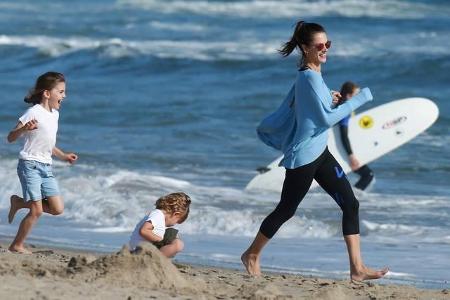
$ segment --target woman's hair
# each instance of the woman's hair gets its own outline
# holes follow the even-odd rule
[[[172,214],[177,212],[183,215],[178,223],[183,223],[187,218],[189,213],[189,209],[191,202],[190,197],[186,194],[182,192],[175,192],[177,193],[172,193],[161,197],[157,200],[155,205],[156,209],[160,209]]]
[[[351,81],[346,81],[341,87],[340,93],[342,97],[342,100],[345,101],[349,95],[351,95],[355,90],[359,88],[359,86],[353,82]]]
[[[42,98],[44,90],[50,90],[54,88],[57,84],[61,82],[65,82],[65,78],[62,73],[54,72],[46,72],[38,77],[35,84],[34,88],[31,89],[28,94],[24,99],[25,103],[30,103],[34,105],[42,102]]]
[[[303,50],[301,45],[309,46],[312,42],[315,34],[325,32],[325,30],[320,24],[314,23],[310,23],[302,21],[297,21],[294,32],[290,40],[283,45],[279,51],[282,56],[286,57],[290,55],[297,46],[302,55],[301,56],[300,66],[303,62],[304,58],[306,55]]]

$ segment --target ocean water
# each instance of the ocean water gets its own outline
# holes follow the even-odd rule
[[[251,241],[264,217],[273,209],[279,199],[278,193],[243,190],[256,173],[255,169],[270,162],[280,154],[262,144],[256,137],[255,127],[283,98],[295,78],[296,57],[281,58],[276,49],[291,36],[294,23],[300,19],[324,24],[333,45],[322,74],[330,88],[338,89],[343,81],[350,80],[371,88],[375,98],[365,109],[397,99],[416,96],[430,98],[439,106],[440,116],[434,125],[409,143],[370,164],[378,179],[370,192],[355,192],[360,202],[362,249],[366,264],[373,267],[389,266],[392,271],[382,283],[400,283],[432,288],[450,288],[450,138],[449,133],[450,115],[450,6],[446,0],[416,0],[242,1],[163,1],[141,0],[107,1],[0,1],[0,102],[0,183],[0,236],[11,240],[24,213],[20,211],[12,226],[6,222],[10,194],[21,192],[15,169],[21,143],[7,144],[6,136],[26,107],[22,99],[38,75],[49,70],[63,71],[67,78],[67,97],[61,108],[58,147],[79,153],[79,161],[73,167],[57,161],[53,167],[66,202],[64,216],[41,218],[28,240],[32,243],[112,252],[126,243],[131,230],[160,195],[175,191],[186,191],[194,200],[189,218],[180,228],[186,247],[177,259],[183,262],[240,268],[240,255]],[[286,223],[264,251],[262,269],[336,278],[348,277],[348,260],[340,229],[340,212],[333,200],[319,189],[307,195],[294,217]]]

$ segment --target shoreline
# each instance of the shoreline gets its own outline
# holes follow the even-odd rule
[[[337,280],[281,273],[264,273],[261,277],[255,278],[242,271],[217,267],[201,266],[176,262],[174,263],[162,256],[158,250],[152,246],[146,246],[137,254],[130,254],[128,250],[122,249],[115,253],[106,253],[69,249],[58,249],[42,246],[31,246],[33,254],[29,255],[10,253],[6,251],[8,244],[0,240],[0,277],[2,284],[0,291],[1,299],[87,299],[222,299],[357,299],[450,299],[450,289],[438,290],[421,289],[405,285],[380,285],[375,281],[359,284],[352,283],[348,280]]]

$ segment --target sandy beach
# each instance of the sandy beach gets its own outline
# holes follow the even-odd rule
[[[286,274],[266,274],[259,278],[251,277],[242,271],[173,263],[161,255],[157,249],[152,246],[146,246],[134,255],[124,248],[112,254],[102,254],[79,251],[59,250],[43,247],[31,247],[33,254],[29,255],[14,254],[7,251],[7,244],[0,243],[0,278],[1,282],[0,299],[258,299],[262,300],[277,299],[393,299],[450,299],[450,290],[422,290],[411,286],[391,285],[380,285],[373,282],[365,284],[357,284],[345,281],[308,277]]]

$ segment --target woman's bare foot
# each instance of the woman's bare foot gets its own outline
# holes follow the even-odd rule
[[[384,277],[389,270],[390,269],[386,267],[381,270],[373,270],[364,266],[361,270],[357,271],[351,273],[351,280],[354,281],[359,282],[367,280],[376,279],[378,279]]]
[[[32,252],[23,247],[20,247],[12,245],[7,249],[11,252],[21,254],[32,254]]]
[[[11,224],[17,211],[21,208],[20,202],[23,201],[21,200],[23,199],[16,195],[12,195],[10,198],[10,209],[8,215],[8,222]]]
[[[241,259],[241,260],[249,274],[255,276],[260,276],[261,274],[259,260],[259,256],[254,254],[247,253],[247,251],[242,254]]]

